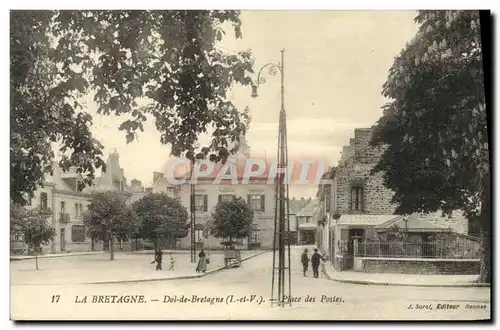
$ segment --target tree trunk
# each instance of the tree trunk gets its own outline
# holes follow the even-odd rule
[[[154,250],[157,251],[159,247],[159,239],[157,234],[154,240]]]
[[[488,175],[484,181],[484,185],[482,195],[481,212],[479,220],[480,226],[481,249],[480,268],[480,272],[479,283],[491,283],[491,221],[491,187],[490,176]]]
[[[110,248],[109,247],[110,251],[110,260],[114,260],[114,237],[112,233],[111,232],[109,240]]]
[[[491,224],[491,220],[489,206],[489,202],[486,202],[482,208],[480,220],[481,231],[480,232],[481,243],[480,254],[480,272],[479,283],[491,283]]]
[[[38,252],[36,249],[35,254],[35,258],[36,268],[37,272],[39,270],[38,257]]]

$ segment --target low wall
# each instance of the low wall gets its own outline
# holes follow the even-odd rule
[[[399,258],[366,258],[355,258],[354,267],[355,271],[360,271],[368,273],[382,273],[405,274],[440,274],[451,275],[455,274],[464,275],[475,275],[480,273],[480,263],[479,259],[433,259]]]

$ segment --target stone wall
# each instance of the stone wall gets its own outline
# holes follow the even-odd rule
[[[390,203],[394,193],[383,185],[383,180],[382,173],[377,173],[371,176],[371,170],[377,163],[384,149],[368,146],[372,136],[372,128],[359,128],[355,130],[355,138],[350,140],[350,145],[344,148],[344,152],[351,156],[350,158],[342,157],[336,179],[336,193],[335,191],[337,211],[342,214],[351,213],[351,189],[353,185],[364,186],[364,213],[369,214],[393,214],[396,206]]]
[[[464,275],[474,275],[479,274],[480,268],[480,263],[478,259],[418,259],[382,258],[362,258],[362,269],[358,269],[367,273],[381,273],[404,274],[436,274],[451,275],[455,274]]]

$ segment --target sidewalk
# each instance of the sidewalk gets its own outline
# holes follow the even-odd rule
[[[47,254],[39,255],[38,257],[39,259],[46,258],[51,258],[70,257],[74,256],[93,255],[97,255],[106,253],[109,254],[109,252],[107,251],[97,251],[93,252],[81,252],[65,253],[51,254]],[[10,261],[21,261],[26,260],[35,259],[35,255],[11,255],[10,257]]]
[[[326,278],[339,282],[355,284],[372,285],[410,286],[429,287],[490,287],[490,285],[485,283],[474,283],[478,276],[476,275],[428,275],[406,274],[394,274],[368,273],[352,271],[339,271],[335,270],[332,264],[328,262],[322,265]]]
[[[67,285],[78,284],[98,284],[139,282],[182,279],[202,277],[224,269],[224,262],[223,253],[210,253],[209,262],[206,273],[196,273],[196,264],[191,263],[190,255],[185,253],[177,254],[172,254],[175,259],[175,271],[169,271],[170,259],[170,253],[163,252],[163,270],[155,271],[155,264],[151,264],[154,255],[122,253],[116,253],[115,260],[110,261],[108,253],[75,255],[71,258],[48,258],[39,260],[39,271],[35,271],[35,260],[25,260],[11,263],[10,277],[11,285],[48,285],[63,284]],[[257,256],[267,251],[242,251],[241,256],[243,261]]]

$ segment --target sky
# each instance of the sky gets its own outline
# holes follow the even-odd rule
[[[354,129],[373,126],[382,114],[381,106],[385,103],[381,90],[394,59],[417,31],[414,11],[241,11],[243,39],[236,39],[230,26],[225,26],[226,34],[218,48],[232,52],[251,49],[257,71],[268,62],[280,62],[280,50],[285,48],[285,108],[287,112],[287,136],[290,159],[311,158],[325,159],[331,166],[335,166],[341,155],[342,148],[354,135]],[[137,141],[127,145],[124,132],[118,131],[118,125],[126,119],[114,116],[99,116],[90,97],[86,101],[88,110],[94,117],[94,132],[104,146],[104,156],[115,149],[120,155],[120,163],[128,180],[139,179],[146,186],[152,185],[153,171],[161,171],[163,166],[170,158],[170,147],[160,144],[160,136],[151,120],[147,122]],[[277,149],[278,121],[280,106],[280,77],[276,76],[266,76],[266,83],[259,86],[259,98],[250,98],[250,87],[235,86],[228,95],[241,111],[248,105],[252,119],[247,137],[252,154],[266,154],[268,158],[275,158]],[[317,188],[313,186],[290,186],[290,197],[314,197]]]

